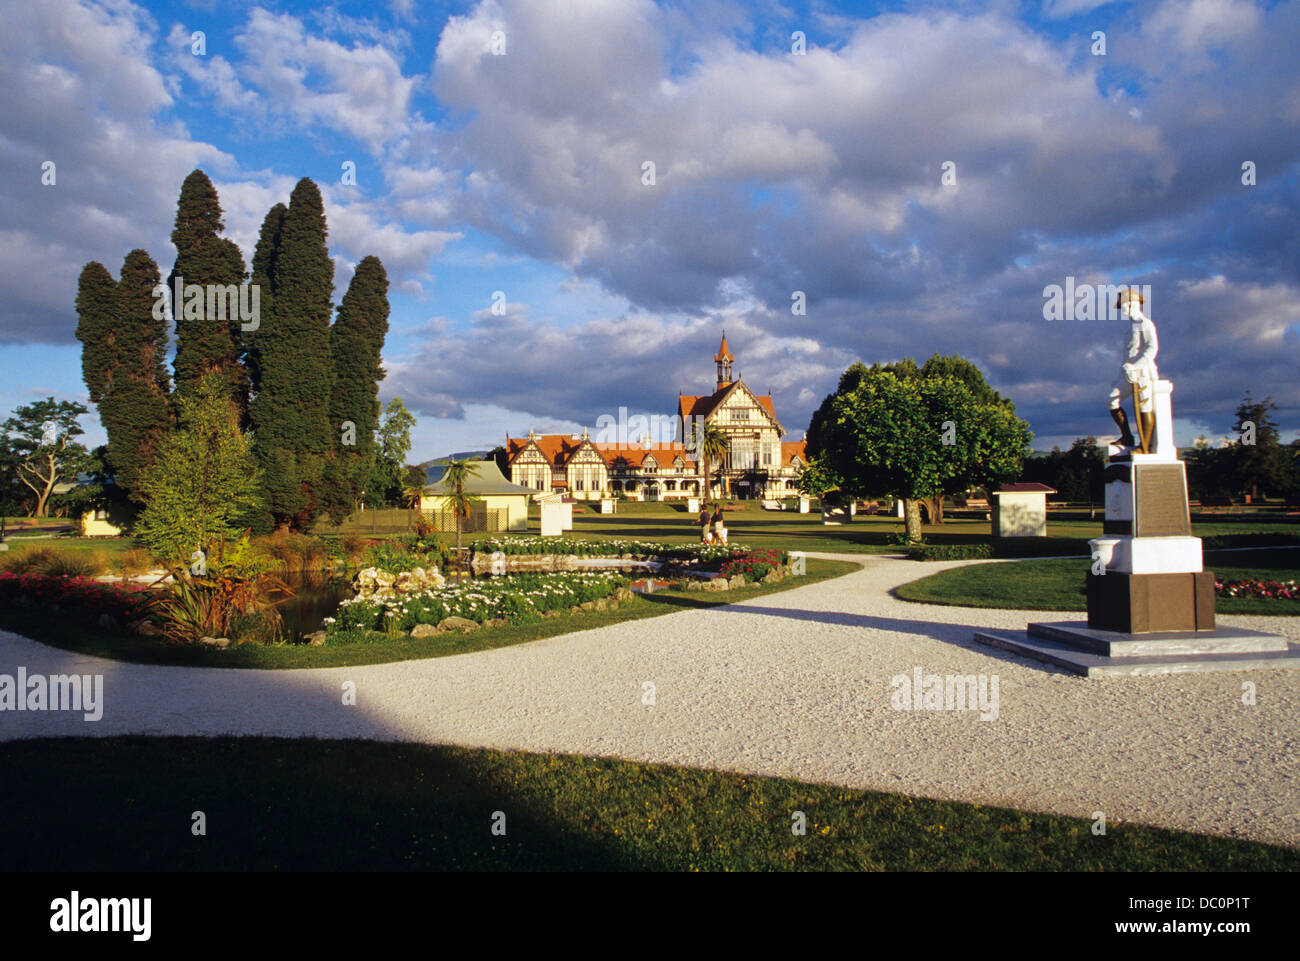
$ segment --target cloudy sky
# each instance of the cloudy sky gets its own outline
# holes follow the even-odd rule
[[[680,0],[504,0],[346,4],[0,0],[0,296],[0,410],[47,395],[84,401],[73,305],[80,267],[96,259],[116,274],[130,248],[146,247],[166,274],[176,254],[168,239],[183,176],[201,166],[218,186],[230,235],[250,257],[260,219],[304,175],[317,181],[326,197],[337,304],[359,259],[376,253],[389,271],[393,309],[381,400],[398,394],[419,417],[413,458],[497,444],[506,432],[577,429],[619,409],[671,414],[678,394],[712,389],[712,356],[724,327],[746,383],[772,396],[792,439],[847,364],[958,352],[976,361],[1032,424],[1038,448],[1112,430],[1104,406],[1125,327],[1121,320],[1044,320],[1044,288],[1052,284],[1149,283],[1181,442],[1226,432],[1242,394],[1272,395],[1287,439],[1300,430],[1300,1],[1196,0],[840,4]],[[104,438],[93,414],[85,419],[89,440]],[[55,185],[41,185],[45,162],[55,162]],[[345,163],[356,164],[356,186],[342,183]]]

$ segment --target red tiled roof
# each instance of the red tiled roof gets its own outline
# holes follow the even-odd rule
[[[609,467],[621,456],[633,467],[639,468],[647,455],[653,454],[660,468],[671,466],[677,456],[681,456],[688,468],[694,468],[694,461],[688,456],[683,443],[655,444],[648,449],[639,444],[621,446],[615,443],[598,444],[592,443],[593,447]],[[583,442],[573,440],[570,435],[562,434],[534,435],[533,440],[551,465],[563,467],[581,447]],[[507,438],[507,455],[511,463],[529,444],[529,438]]]
[[[1049,486],[1038,482],[1020,482],[1016,483],[1001,485],[995,493],[1057,493],[1057,491]]]
[[[799,456],[802,461],[807,462],[806,445],[806,440],[795,442],[791,442],[781,441],[781,449],[782,465],[788,465],[794,456]]]
[[[676,443],[669,445],[659,445],[646,449],[639,445],[620,446],[616,444],[598,444],[594,445],[611,468],[617,459],[622,458],[632,467],[640,468],[646,456],[652,455],[660,468],[671,467],[678,456],[682,458],[687,469],[694,469],[694,462],[687,454],[683,444]]]
[[[533,437],[538,447],[552,466],[564,466],[567,462],[582,446],[582,440],[573,440],[569,434],[541,434]],[[529,438],[508,438],[506,448],[509,463],[529,445]]]
[[[711,395],[679,395],[679,417],[684,418],[692,416],[707,417],[719,405],[726,395],[738,382],[732,382],[723,385]],[[773,402],[769,395],[755,395],[756,401],[776,420]]]

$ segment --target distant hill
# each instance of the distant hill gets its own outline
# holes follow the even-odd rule
[[[458,452],[425,461],[416,465],[425,469],[435,466],[445,466],[451,459],[460,460],[481,460],[491,453],[491,449],[474,451]]]

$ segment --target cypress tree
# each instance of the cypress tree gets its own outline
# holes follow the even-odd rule
[[[361,261],[343,298],[330,334],[330,354],[333,373],[330,403],[330,419],[336,451],[327,472],[322,500],[326,510],[338,521],[350,513],[373,474],[374,460],[374,437],[379,417],[378,385],[385,375],[380,360],[388,325],[389,305],[387,298],[388,281],[383,265],[377,257],[367,256]]]
[[[330,389],[329,334],[332,309],[333,267],[326,244],[327,228],[320,191],[310,179],[304,178],[295,186],[281,229],[279,246],[270,278],[274,301],[256,336],[260,387],[251,409],[255,449],[264,469],[269,509],[278,527],[306,528],[320,511],[321,482],[326,459],[334,445],[329,419]]]
[[[274,293],[274,280],[279,257],[284,218],[287,214],[287,207],[282,203],[277,203],[268,212],[262,224],[253,258],[250,284],[258,288],[261,310],[265,316],[270,317]],[[257,331],[241,331],[244,361],[248,377],[250,392],[255,395],[260,389],[260,358],[257,342]]]
[[[83,343],[82,356],[83,379],[87,385],[91,402],[99,406],[107,391],[110,374],[115,365],[116,283],[106,268],[98,262],[89,262],[83,269],[79,277],[76,304],[78,319],[76,337]]]
[[[167,345],[167,321],[161,310],[155,310],[155,292],[161,281],[159,268],[145,250],[135,249],[125,257],[117,290],[116,358],[111,388],[99,407],[108,435],[109,459],[116,471],[118,484],[138,499],[143,472],[153,463],[157,447],[172,426],[169,383],[164,363]]]
[[[207,309],[206,298],[201,309],[187,298],[177,303],[174,296],[176,278],[181,277],[185,285],[239,287],[245,280],[245,264],[236,244],[218,235],[224,228],[223,216],[216,189],[203,171],[196,169],[187,176],[181,188],[175,224],[171,237],[178,255],[167,283],[173,297],[172,310],[177,332],[177,349],[174,363],[177,392],[192,390],[205,373],[219,372],[228,385],[231,398],[242,414],[247,405],[247,378],[239,362],[240,322],[237,310],[225,310],[225,318]]]

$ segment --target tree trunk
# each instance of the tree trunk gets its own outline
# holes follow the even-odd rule
[[[943,496],[930,498],[925,501],[929,514],[930,524],[943,525]]]
[[[909,542],[916,542],[921,540],[922,535],[920,509],[920,500],[904,498],[905,532]]]

